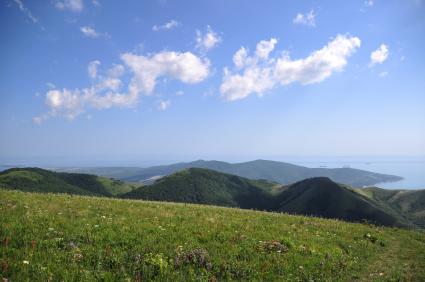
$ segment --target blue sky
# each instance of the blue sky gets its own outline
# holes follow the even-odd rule
[[[280,156],[304,156],[425,155],[425,2],[418,0],[392,1],[249,1],[192,1],[152,1],[56,0],[48,1],[6,0],[1,3],[0,18],[1,50],[0,87],[0,154],[2,162],[49,160],[53,162],[91,160],[113,161],[120,160],[165,160],[253,158],[272,158]]]

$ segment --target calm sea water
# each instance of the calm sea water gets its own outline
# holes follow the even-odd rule
[[[323,167],[334,168],[349,167],[380,173],[396,175],[404,178],[403,180],[395,182],[381,183],[376,184],[375,186],[388,189],[425,189],[425,157],[405,158],[335,158],[311,159],[295,158],[291,160],[285,160],[292,163],[309,167]]]

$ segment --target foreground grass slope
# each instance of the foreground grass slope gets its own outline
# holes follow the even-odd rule
[[[422,232],[371,226],[323,219],[209,206],[149,202],[78,196],[29,193],[14,191],[0,190],[0,237],[1,241],[0,266],[0,276],[11,281],[127,281],[220,281],[224,280],[259,281],[352,281],[423,281],[425,277],[425,236]]]

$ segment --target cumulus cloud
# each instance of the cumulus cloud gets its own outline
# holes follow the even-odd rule
[[[388,57],[389,53],[389,49],[387,45],[383,44],[381,44],[379,48],[372,52],[370,56],[370,65],[372,66],[376,64],[382,64]]]
[[[307,25],[305,26],[315,27],[315,16],[314,10],[310,10],[308,13],[304,14],[298,13],[294,19],[293,18],[293,23],[296,24]]]
[[[160,100],[158,103],[158,110],[164,111],[165,110],[169,108],[171,104],[171,101],[169,100]]]
[[[25,14],[33,23],[37,23],[38,21],[38,19],[34,16],[28,8],[24,6],[23,2],[20,0],[14,0],[14,1],[18,6],[21,12]]]
[[[217,46],[222,40],[220,36],[214,31],[212,29],[210,26],[207,26],[207,30],[206,33],[202,33],[201,31],[197,30],[196,33],[196,48],[202,51],[208,51],[213,48]]]
[[[168,30],[174,29],[175,28],[181,25],[180,23],[175,20],[170,20],[170,21],[162,25],[154,25],[152,28],[153,31]]]
[[[242,47],[234,54],[233,58],[233,62],[237,68],[241,68],[246,64],[248,57],[248,51],[243,47]]]
[[[359,38],[345,35],[339,35],[321,49],[313,52],[305,58],[295,60],[291,59],[288,52],[284,52],[279,57],[269,58],[269,55],[277,41],[273,37],[267,44],[257,44],[257,49],[254,56],[249,56],[245,48],[239,49],[234,55],[233,60],[236,68],[236,72],[232,72],[227,68],[224,69],[223,81],[220,87],[220,91],[223,97],[230,101],[241,99],[255,93],[259,96],[263,95],[266,91],[272,89],[278,85],[286,85],[297,82],[303,84],[319,83],[330,76],[335,72],[342,71],[347,63],[347,58],[353,54],[360,46],[361,42]],[[258,46],[268,46],[271,48],[258,48]],[[258,52],[258,50],[265,50],[269,52]]]
[[[132,107],[137,105],[141,94],[150,95],[155,88],[158,78],[162,77],[166,77],[179,80],[184,83],[191,84],[197,83],[205,79],[209,73],[209,60],[202,59],[189,52],[182,53],[176,52],[168,52],[164,51],[150,56],[146,56],[129,53],[122,54],[121,58],[124,64],[119,64],[115,65],[103,73],[99,73],[100,61],[95,60],[89,63],[88,68],[88,75],[93,80],[93,84],[89,87],[78,89],[51,89],[46,93],[45,102],[48,108],[48,112],[34,118],[33,121],[38,124],[51,117],[58,116],[71,120],[90,109],[107,109],[113,107]],[[122,77],[127,71],[132,75],[129,83],[127,89],[123,89],[123,84]],[[171,104],[165,100],[161,107],[165,109]]]
[[[258,43],[256,47],[256,54],[258,58],[263,59],[267,59],[270,53],[274,48],[277,41],[275,38],[271,38],[269,41],[263,40]]]
[[[206,59],[202,59],[198,57],[190,52],[183,53],[164,51],[151,56],[136,55],[131,53],[126,53],[121,55],[121,58],[133,73],[133,77],[130,82],[129,89],[130,92],[142,92],[147,95],[151,94],[159,77],[165,76],[176,79],[188,84],[192,84],[197,83],[203,80],[208,76],[210,62]]]
[[[83,9],[83,1],[81,0],[63,0],[61,1],[56,1],[55,5],[57,9],[62,10],[68,10],[74,12],[81,12]]]

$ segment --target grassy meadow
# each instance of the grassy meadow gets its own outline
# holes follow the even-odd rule
[[[16,191],[0,190],[0,276],[5,281],[233,281],[425,281],[425,234],[420,231],[372,226],[325,219],[219,207],[66,195],[29,193]]]

